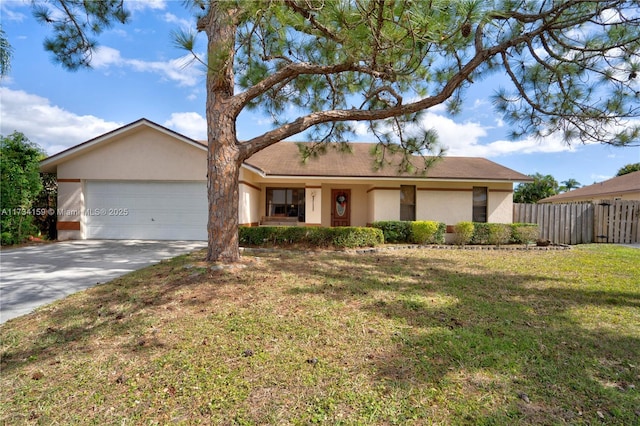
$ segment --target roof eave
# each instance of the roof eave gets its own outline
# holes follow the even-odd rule
[[[437,182],[449,182],[453,181],[466,182],[481,182],[504,183],[513,184],[521,180],[507,179],[473,178],[450,178],[438,177],[438,178],[415,176],[386,176],[364,175],[358,176],[336,175],[314,175],[274,174],[266,173],[262,170],[245,163],[243,167],[258,174],[265,179],[301,180],[365,180],[381,180],[385,181],[408,180],[417,180]]]
[[[640,189],[635,189],[631,188],[633,189],[614,191],[608,191],[596,193],[578,194],[565,195],[566,193],[560,194],[543,199],[538,201],[538,203],[544,203],[556,201],[570,201],[575,199],[594,198],[599,198],[624,194],[640,192]]]

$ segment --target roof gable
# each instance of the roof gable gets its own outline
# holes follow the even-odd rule
[[[207,147],[201,143],[149,120],[144,118],[129,124],[72,147],[46,158],[40,162],[41,171],[46,172],[55,172],[58,165],[106,144],[116,139],[121,138],[138,131],[143,128],[152,129],[167,135],[174,139],[185,143],[196,148],[206,151]]]

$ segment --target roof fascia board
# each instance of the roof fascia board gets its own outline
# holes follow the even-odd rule
[[[241,167],[246,169],[252,172],[257,174],[261,177],[263,178],[267,178],[270,177],[266,174],[260,169],[248,164],[242,162]]]
[[[627,189],[629,190],[608,191],[595,193],[579,194],[573,194],[565,196],[554,196],[538,201],[541,202],[545,202],[559,201],[569,201],[573,199],[595,198],[599,198],[607,196],[622,194],[633,193],[639,192],[640,190],[636,189]],[[562,193],[558,195],[563,195]]]
[[[380,177],[370,176],[354,177],[332,176],[315,176],[293,175],[269,175],[251,166],[243,165],[243,166],[258,174],[263,178],[269,180],[298,180],[321,181],[339,180],[342,181],[358,181],[367,180],[368,182],[373,181],[405,181],[407,180],[429,182],[462,182],[481,183],[485,182],[498,183],[509,183],[520,182],[515,180],[493,179],[477,179],[455,178],[431,178],[394,177]]]

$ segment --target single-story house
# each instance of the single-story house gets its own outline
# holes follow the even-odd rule
[[[586,202],[598,202],[602,200],[640,200],[640,171],[636,171],[601,182],[579,188],[560,194],[549,197],[538,201],[538,203],[563,203]]]
[[[281,141],[249,158],[241,167],[239,189],[239,224],[246,226],[257,226],[264,223],[315,226],[363,226],[379,220],[436,220],[451,225],[464,221],[512,223],[513,183],[532,181],[527,176],[483,158],[459,157],[443,157],[425,176],[401,173],[394,166],[374,170],[370,152],[372,144],[352,143],[353,154],[343,154],[333,151],[302,164],[297,144]],[[160,239],[205,240],[208,208],[206,190],[206,142],[196,141],[145,119],[141,119],[47,158],[41,162],[41,171],[58,174],[58,239]]]

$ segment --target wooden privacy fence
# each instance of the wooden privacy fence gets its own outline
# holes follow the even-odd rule
[[[618,201],[609,201],[557,204],[514,204],[513,221],[523,223],[535,223],[539,225],[540,234],[538,238],[558,244],[605,243],[640,243],[640,201]]]

